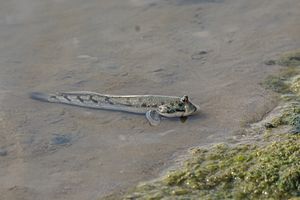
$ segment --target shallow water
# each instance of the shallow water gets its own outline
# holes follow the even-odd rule
[[[243,124],[259,119],[275,105],[271,94],[263,89],[259,84],[268,74],[276,72],[280,66],[263,65],[263,62],[274,57],[281,52],[299,47],[299,3],[295,0],[282,2],[278,0],[268,1],[227,0],[223,1],[187,1],[129,0],[100,1],[66,0],[60,1],[14,0],[8,1],[0,0],[0,140],[0,150],[7,153],[0,155],[0,199],[95,199],[131,186],[142,180],[153,178],[171,163],[176,155],[194,145],[204,145],[225,140],[238,132]],[[184,124],[178,119],[164,119],[159,127],[151,127],[144,116],[124,113],[94,110],[55,104],[49,104],[31,100],[27,94],[34,91],[52,92],[59,91],[78,91],[85,90],[111,94],[155,94],[180,96],[186,94],[201,107],[201,114],[189,118]]]

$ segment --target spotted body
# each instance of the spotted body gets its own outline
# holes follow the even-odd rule
[[[169,117],[185,117],[191,115],[195,113],[200,109],[195,105],[190,102],[187,96],[180,97],[172,96],[150,95],[109,95],[96,93],[92,92],[82,91],[79,92],[65,92],[53,94],[50,94],[35,92],[31,94],[31,98],[38,100],[54,103],[60,103],[78,106],[91,108],[113,110],[129,112],[142,114],[146,114],[147,118],[152,125],[158,125],[160,122],[160,116]]]

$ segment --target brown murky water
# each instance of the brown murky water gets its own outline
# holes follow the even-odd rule
[[[270,59],[287,50],[299,48],[299,30],[300,4],[298,0],[251,0],[100,0],[85,1],[81,0],[0,0],[0,178],[0,199],[96,199],[131,186],[140,181],[153,178],[171,164],[176,154],[194,145],[205,145],[210,143],[223,141],[236,133],[245,122],[259,119],[274,106],[271,95],[258,85],[267,75],[278,70],[278,66],[263,65],[263,61]],[[177,119],[173,120],[166,119],[157,127],[151,127],[143,116],[116,112],[85,109],[62,105],[43,103],[29,99],[28,94],[33,91],[50,92],[88,90],[101,93],[118,94],[134,94],[189,95],[193,102],[201,106],[202,112],[197,116],[190,117],[184,124]]]

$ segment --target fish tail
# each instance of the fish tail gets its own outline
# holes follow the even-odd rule
[[[48,94],[40,92],[34,92],[30,93],[30,98],[41,101],[46,102],[56,103],[61,102],[57,99],[56,95],[52,94]]]
[[[88,92],[66,92],[51,94],[44,93],[38,92],[34,92],[30,94],[30,98],[37,100],[45,102],[58,103],[73,105],[84,107],[100,108],[103,106],[103,102],[100,95],[99,94]]]

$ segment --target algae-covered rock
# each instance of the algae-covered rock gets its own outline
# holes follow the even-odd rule
[[[271,75],[267,77],[263,84],[266,88],[266,89],[270,89],[274,91],[275,92],[285,94],[293,92],[298,94],[300,91],[300,77],[295,75],[299,74],[300,68],[299,70],[300,62],[300,49],[299,51],[295,51],[284,54],[276,61],[272,60],[264,62],[266,63],[264,64],[270,65],[275,63],[283,66],[287,66],[287,68],[282,69],[279,75],[275,76]]]
[[[206,151],[199,149],[193,153],[190,159],[185,162],[184,167],[169,173],[162,179],[153,183],[149,183],[147,187],[136,187],[135,195],[130,195],[125,199],[155,199],[159,193],[161,195],[159,199],[265,199],[269,198],[274,199],[285,199],[300,196],[300,135],[281,135],[276,137],[276,141],[262,147],[255,145],[241,145],[233,147],[226,145],[216,146]]]
[[[285,83],[286,79],[282,78],[283,77],[273,76],[272,75],[267,77],[263,84],[266,88],[278,93],[288,93],[290,92],[290,88],[289,88],[288,84]]]
[[[300,131],[300,102],[298,101],[294,101],[296,102],[287,102],[285,106],[283,106],[281,111],[280,115],[279,115],[275,117],[268,123],[268,127],[265,128],[276,128],[280,126],[285,125],[291,126],[293,134],[294,133],[299,133]]]
[[[284,101],[297,101],[298,100],[299,101],[300,100],[299,96],[291,93],[287,94],[285,94],[281,95],[281,99]]]
[[[278,59],[277,64],[284,66],[292,67],[295,66],[300,66],[300,50],[295,51],[289,52],[281,56],[279,60]]]
[[[293,93],[299,94],[298,93],[300,90],[299,85],[300,87],[300,76],[294,76],[300,73],[300,69],[296,67],[289,67],[281,70],[279,75],[276,76],[272,75],[268,76],[265,80],[262,85],[267,89],[269,89],[275,92],[280,93],[286,95]]]
[[[296,94],[299,95],[300,95],[300,76],[294,76],[296,77],[292,78],[290,86],[291,91]]]

